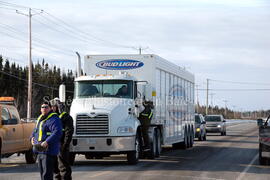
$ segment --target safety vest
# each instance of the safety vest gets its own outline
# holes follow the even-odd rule
[[[150,119],[151,119],[151,118],[153,114],[151,111],[150,114],[146,113],[141,113],[141,115],[146,117]]]
[[[40,122],[41,119],[43,115],[40,115],[37,120],[36,126],[36,130],[40,131],[38,133],[38,141],[41,141],[42,139],[43,134],[42,127],[43,123],[53,116],[54,115],[58,115],[55,113],[51,113],[48,117]],[[46,135],[50,135],[51,133],[52,132],[47,132]]]

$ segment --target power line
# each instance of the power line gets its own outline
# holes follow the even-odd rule
[[[209,79],[212,81],[223,83],[239,84],[256,85],[270,85],[270,83],[262,83],[248,82],[237,82],[231,81],[219,80]]]
[[[270,89],[208,89],[209,90],[212,91],[270,91]],[[207,89],[197,89],[195,90],[203,91],[207,91],[207,90]]]
[[[2,1],[0,1],[0,5],[4,5],[5,6],[19,8],[28,9],[31,7],[28,7],[24,6],[11,3]],[[31,8],[36,10],[40,10],[42,9],[35,8]]]
[[[1,69],[0,72],[11,77],[24,81],[27,82],[29,81],[25,79],[19,77],[3,71]],[[44,84],[33,82],[32,81],[33,84],[43,87],[55,90],[59,91],[57,90],[59,89],[49,86],[48,86]],[[66,89],[66,92],[73,93],[73,91],[67,91]]]
[[[62,27],[64,27],[65,26],[67,30],[77,34],[79,33],[85,38],[89,39],[89,37],[92,37],[91,42],[93,39],[97,41],[102,41],[104,43],[108,43],[114,46],[116,46],[124,48],[130,48],[134,49],[134,47],[133,46],[129,46],[120,44],[113,42],[105,40],[102,39],[94,36],[81,30],[81,29],[74,27],[70,25],[61,19],[45,11],[43,12],[48,15],[54,19],[58,20],[57,21],[62,23],[63,24]]]

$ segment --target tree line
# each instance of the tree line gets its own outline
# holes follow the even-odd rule
[[[32,117],[37,117],[40,113],[40,105],[44,99],[48,100],[58,96],[58,89],[60,84],[65,84],[67,93],[66,94],[67,99],[73,99],[74,81],[74,74],[72,70],[62,71],[59,67],[51,66],[43,59],[42,62],[38,62],[32,65],[32,77],[33,81],[32,90]],[[27,107],[28,85],[28,66],[20,66],[14,62],[10,62],[9,59],[4,58],[0,55],[0,96],[2,97],[7,96],[14,97],[19,113],[22,118],[26,117],[27,113]]]
[[[208,114],[221,114],[227,119],[250,119],[267,118],[270,114],[270,109],[268,110],[247,111],[242,111],[244,112],[239,111],[235,111],[229,108],[227,108],[216,106],[209,106],[208,109]],[[205,115],[206,113],[206,106],[202,105],[198,104],[200,105],[196,105],[196,113],[197,113]]]

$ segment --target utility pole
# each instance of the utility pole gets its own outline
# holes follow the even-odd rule
[[[209,79],[207,79],[207,83],[206,96],[206,115],[208,115],[208,102],[209,88]]]
[[[28,90],[27,107],[27,120],[30,120],[31,116],[32,97],[32,24],[31,20],[33,15],[39,14],[43,12],[43,10],[42,10],[38,13],[32,14],[32,10],[33,9],[29,8],[29,13],[27,14],[22,13],[17,10],[16,9],[16,13],[26,16],[29,18],[29,59],[28,78]]]
[[[210,93],[211,99],[211,108],[212,112],[211,110],[212,114],[213,114],[213,95],[215,95],[215,93]]]
[[[225,104],[225,118],[227,118],[227,104],[228,100],[223,100]]]
[[[236,117],[236,112],[235,114],[236,108],[236,107],[237,106],[233,105],[234,118],[235,120]]]

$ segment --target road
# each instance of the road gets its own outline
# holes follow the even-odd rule
[[[128,165],[124,156],[116,156],[103,160],[87,160],[82,156],[76,157],[76,163],[73,167],[73,179],[78,180],[94,179],[103,180],[115,179],[120,180],[135,180],[139,179],[146,180],[180,180],[178,179],[196,180],[200,179],[205,180],[227,179],[230,180],[270,180],[270,166],[260,166],[258,160],[258,129],[255,123],[243,123],[241,124],[233,124],[227,128],[227,136],[221,136],[218,134],[208,134],[207,141],[195,141],[195,145],[192,149],[184,150],[174,150],[170,147],[163,148],[163,152],[160,158],[154,160],[142,159],[138,165]],[[0,180],[29,180],[40,179],[37,165],[26,165],[22,156],[18,157],[14,156],[3,160],[3,162],[0,166]]]

